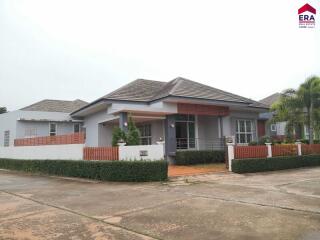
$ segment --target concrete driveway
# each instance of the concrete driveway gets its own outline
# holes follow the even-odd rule
[[[177,178],[167,183],[113,183],[30,175],[12,172],[0,171],[0,239],[140,239],[195,239],[199,240],[214,239],[300,239],[313,240],[320,239],[320,168],[310,168],[295,170],[243,175],[220,173],[181,178]]]

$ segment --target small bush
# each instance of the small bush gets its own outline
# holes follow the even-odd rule
[[[305,155],[303,156],[294,156],[278,157],[266,158],[244,159],[237,159],[232,161],[232,171],[236,173],[249,173],[267,171],[271,171],[288,169],[304,167],[313,166],[320,166],[320,155]]]
[[[212,151],[206,150],[192,151],[186,150],[188,151],[178,151],[176,152],[175,163],[177,165],[190,165],[197,164],[212,163],[216,163],[225,162],[225,151]]]
[[[155,161],[92,161],[54,160],[26,160],[4,159],[0,159],[0,168],[5,169],[52,175],[55,175],[69,177],[77,177],[108,181],[130,181],[134,182],[155,181],[163,181],[167,179],[168,166],[167,162],[163,160]]]

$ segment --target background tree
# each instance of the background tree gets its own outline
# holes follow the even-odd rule
[[[127,145],[139,145],[140,143],[140,134],[139,130],[135,125],[131,116],[129,116],[128,128],[127,137],[126,135]]]
[[[7,111],[6,107],[0,107],[0,114],[4,113],[8,112]]]
[[[301,129],[306,124],[309,134],[309,143],[313,143],[314,130],[320,130],[319,122],[320,118],[320,78],[315,76],[309,78],[302,84],[301,84],[297,90],[289,89],[283,92],[281,97],[279,101],[275,103],[272,107],[272,111],[274,111],[275,115],[272,120],[274,122],[283,121],[287,122],[286,126],[286,130],[288,137],[293,136],[294,130]]]

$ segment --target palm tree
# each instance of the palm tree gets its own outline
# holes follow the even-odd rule
[[[319,124],[320,116],[320,78],[316,76],[312,76],[307,79],[303,84],[301,84],[297,90],[291,89],[285,90],[282,95],[279,101],[272,106],[272,110],[276,113],[272,121],[287,121],[287,131],[289,135],[293,134],[293,129],[301,129],[304,124],[306,125],[309,132],[309,143],[312,144],[313,143],[314,129],[320,130],[320,122]]]
[[[298,100],[296,90],[292,89],[288,89],[283,91],[280,98],[277,102],[272,105],[271,110],[275,113],[271,121],[272,123],[286,121],[286,134],[288,138],[293,138],[295,132],[298,133],[298,138],[301,138],[301,130],[304,123],[304,119],[303,108],[300,101]]]
[[[309,141],[311,145],[313,142],[314,134],[314,130],[315,124],[314,119],[317,111],[320,106],[320,78],[315,76],[313,76],[309,78],[301,85],[297,91],[297,96],[306,110],[306,118],[307,116],[306,122],[305,120],[309,133]]]

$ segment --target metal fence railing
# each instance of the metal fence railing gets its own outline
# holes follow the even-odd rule
[[[224,150],[225,146],[225,143],[224,138],[209,139],[195,138],[177,138],[176,141],[176,149],[179,150]]]

